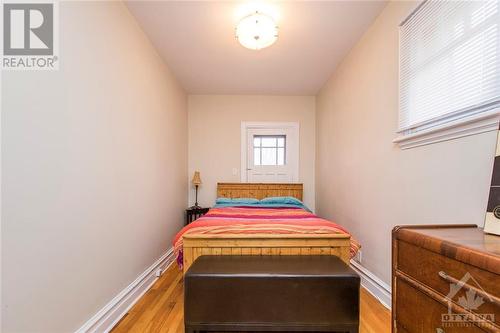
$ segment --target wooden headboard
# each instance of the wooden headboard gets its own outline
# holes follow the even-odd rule
[[[289,196],[302,200],[303,196],[303,184],[297,183],[217,183],[217,197],[232,198],[251,198],[262,199],[266,197]]]

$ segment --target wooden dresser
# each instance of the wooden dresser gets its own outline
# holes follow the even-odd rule
[[[400,226],[394,228],[392,244],[392,320],[393,332],[404,333],[457,333],[480,332],[500,332],[500,237],[486,234],[474,225],[442,226]]]

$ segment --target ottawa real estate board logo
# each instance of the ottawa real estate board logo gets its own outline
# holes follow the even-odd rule
[[[2,2],[2,49],[2,69],[7,70],[54,70],[58,69],[59,58],[58,53],[58,9],[57,2],[25,2],[13,1],[13,2]]]
[[[473,325],[481,327],[491,327],[491,323],[495,323],[495,314],[486,311],[485,303],[495,303],[494,297],[484,290],[476,279],[468,272],[459,280],[454,278],[442,271],[438,275],[450,283],[450,288],[448,293],[445,298],[448,304],[448,312],[441,315],[442,323],[442,327],[472,327]],[[438,333],[443,333],[446,331],[440,328],[435,331]],[[458,311],[455,309],[463,309]],[[454,306],[456,303],[458,307]]]

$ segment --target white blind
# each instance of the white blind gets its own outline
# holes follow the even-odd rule
[[[403,134],[411,134],[430,127],[490,110],[500,105],[500,26],[499,1],[495,0],[481,1],[443,1],[427,0],[400,26],[400,107],[399,132]]]

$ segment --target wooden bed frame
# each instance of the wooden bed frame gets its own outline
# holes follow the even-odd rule
[[[195,259],[202,255],[334,255],[340,257],[345,263],[349,264],[350,256],[350,236],[342,234],[320,234],[298,235],[256,234],[247,235],[233,234],[218,235],[188,234],[183,236],[183,251],[184,273],[188,269]],[[217,183],[217,196],[229,198],[255,198],[259,199],[272,196],[291,196],[302,200],[303,184],[264,183]]]

